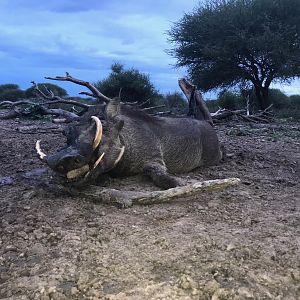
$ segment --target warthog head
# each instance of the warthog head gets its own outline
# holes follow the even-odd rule
[[[65,133],[67,140],[67,145],[52,155],[47,155],[41,150],[40,141],[36,141],[36,149],[40,159],[46,162],[48,166],[68,182],[78,182],[82,181],[86,182],[90,179],[94,179],[101,174],[107,172],[113,168],[123,156],[125,148],[122,144],[119,138],[119,133],[125,123],[121,120],[107,120],[102,123],[99,118],[95,116],[91,116],[89,122],[79,125],[69,127]]]

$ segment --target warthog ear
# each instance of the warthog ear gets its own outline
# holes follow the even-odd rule
[[[114,98],[108,103],[105,110],[107,119],[114,119],[118,114],[119,116],[120,110],[120,98]]]

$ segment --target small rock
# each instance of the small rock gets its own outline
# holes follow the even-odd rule
[[[12,252],[17,252],[18,249],[16,249],[18,248],[13,245],[9,245],[5,247],[7,248],[4,249],[4,253],[11,251]]]
[[[185,290],[190,289],[195,289],[197,288],[197,284],[190,276],[184,275],[179,279],[179,283],[178,286],[183,289]]]
[[[27,191],[29,192],[25,192],[22,197],[23,197],[24,200],[29,200],[35,197],[36,195],[36,191]]]
[[[26,232],[25,231],[21,231],[17,233],[17,236],[23,238],[25,240],[29,239],[28,238],[28,236]]]
[[[55,292],[56,292],[56,286],[51,286],[53,287],[49,287],[47,292],[49,293],[47,294],[51,294]]]
[[[219,300],[230,299],[230,295],[231,295],[230,291],[227,290],[223,288],[220,288],[215,291],[215,292],[212,296],[211,300]]]
[[[228,245],[226,249],[227,251],[231,251],[237,248],[236,247],[233,243],[232,243],[228,244]]]
[[[238,290],[239,297],[240,296],[244,299],[253,299],[254,297],[253,293],[252,293],[245,287],[240,287]]]
[[[207,282],[207,284],[205,286],[205,290],[210,294],[214,294],[216,290],[217,291],[220,287],[220,284],[215,280],[214,280]]]
[[[245,221],[244,220],[244,224],[247,226],[250,226],[252,223],[252,221],[250,217],[247,217]]]
[[[71,295],[75,295],[78,294],[79,290],[75,287],[72,287],[71,290]]]
[[[41,229],[38,229],[34,230],[34,232],[35,238],[39,240],[40,239],[44,238],[46,235]]]

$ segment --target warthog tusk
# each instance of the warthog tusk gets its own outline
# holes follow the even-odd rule
[[[97,148],[101,141],[103,128],[102,129],[102,124],[99,118],[95,116],[91,116],[91,117],[96,123],[96,132],[93,144],[93,150],[95,150]]]
[[[123,155],[125,150],[125,146],[122,147],[117,159],[116,160],[114,164],[114,166],[117,165],[117,164],[121,159]]]
[[[40,145],[40,140],[37,140],[35,147],[36,150],[38,155],[39,155],[40,159],[42,160],[47,156],[46,154],[42,152]]]
[[[106,153],[102,153],[101,155],[94,164],[93,169],[95,169],[98,165],[102,159],[105,154]]]
[[[102,159],[105,154],[106,153],[102,153],[101,155],[94,164],[92,169],[88,172],[86,173],[84,178],[86,178],[90,175],[91,171],[95,169],[98,165]]]

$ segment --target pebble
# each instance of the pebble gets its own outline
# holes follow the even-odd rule
[[[71,295],[75,295],[78,294],[79,290],[75,287],[72,287],[71,290]]]
[[[253,293],[249,291],[246,287],[240,287],[237,292],[238,292],[239,296],[240,296],[244,299],[253,299],[254,296]]]
[[[12,252],[17,252],[18,248],[16,246],[12,245],[7,245],[4,250],[4,253],[11,251]]]

